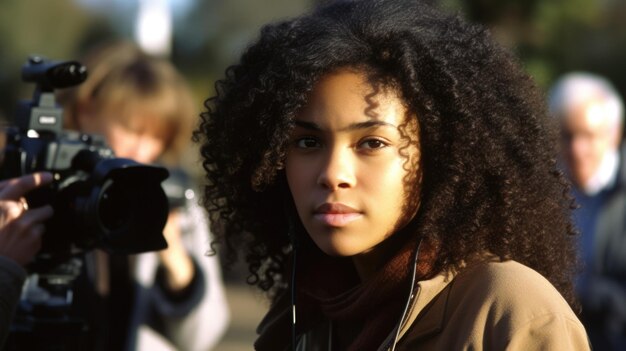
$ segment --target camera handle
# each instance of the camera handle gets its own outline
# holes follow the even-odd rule
[[[6,341],[4,351],[31,350],[80,350],[84,347],[89,330],[88,322],[69,313],[73,302],[73,283],[80,273],[83,263],[82,259],[74,257],[44,273],[33,273],[29,275],[22,292],[22,296],[13,322],[11,326],[11,331]]]
[[[26,63],[22,68],[22,80],[26,82],[31,82],[36,84],[32,101],[21,102],[18,107],[16,125],[22,131],[35,131],[38,133],[44,133],[49,132],[55,135],[60,134],[63,128],[62,115],[62,110],[57,104],[55,100],[54,89],[70,87],[79,84],[85,80],[87,76],[87,71],[85,66],[75,61],[58,62],[52,61],[48,61],[38,56],[33,56],[28,59]]]

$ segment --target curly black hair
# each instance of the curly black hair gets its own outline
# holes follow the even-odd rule
[[[230,258],[234,259],[238,250],[245,252],[251,275],[250,283],[267,290],[284,285],[291,247],[288,235],[290,213],[284,213],[286,188],[283,165],[294,117],[307,100],[308,94],[321,76],[343,68],[358,68],[368,74],[382,74],[393,82],[408,108],[418,117],[423,175],[419,210],[415,218],[415,236],[431,242],[438,249],[434,271],[459,268],[471,254],[488,251],[503,259],[513,259],[538,271],[556,287],[572,306],[576,306],[571,280],[576,271],[575,231],[570,218],[573,201],[569,194],[569,185],[557,167],[557,126],[547,113],[543,94],[509,51],[499,45],[484,27],[466,22],[459,16],[443,12],[417,1],[338,1],[297,18],[265,26],[257,40],[243,54],[239,63],[228,68],[224,79],[216,82],[216,94],[205,102],[206,109],[193,138],[200,144],[207,180],[204,202],[211,215],[212,229],[218,240],[225,239]]]

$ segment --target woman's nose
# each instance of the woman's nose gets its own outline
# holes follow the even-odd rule
[[[322,186],[331,190],[335,190],[343,188],[350,188],[356,186],[355,161],[350,149],[346,148],[347,149],[333,149],[329,150],[328,154],[322,165],[318,178],[317,183]]]

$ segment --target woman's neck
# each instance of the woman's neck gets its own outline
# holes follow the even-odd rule
[[[396,232],[379,244],[368,251],[356,255],[352,257],[352,261],[361,281],[366,281],[378,272],[400,249],[406,241],[407,231],[402,230],[397,232]]]

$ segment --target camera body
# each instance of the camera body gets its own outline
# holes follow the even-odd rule
[[[85,80],[87,73],[84,66],[75,61],[53,62],[32,56],[22,68],[22,81],[36,83],[32,101],[22,101],[18,107],[14,126],[7,128],[3,164],[0,170],[0,178],[5,179],[41,171],[51,172],[55,179],[50,186],[33,190],[26,197],[31,208],[51,203],[55,214],[46,224],[43,246],[34,263],[42,268],[49,265],[50,260],[63,260],[76,253],[94,248],[101,248],[112,253],[130,254],[163,249],[168,246],[162,234],[168,215],[168,199],[160,183],[170,174],[165,168],[141,164],[129,159],[117,158],[102,136],[63,130],[63,111],[56,103],[54,90],[79,84]]]

